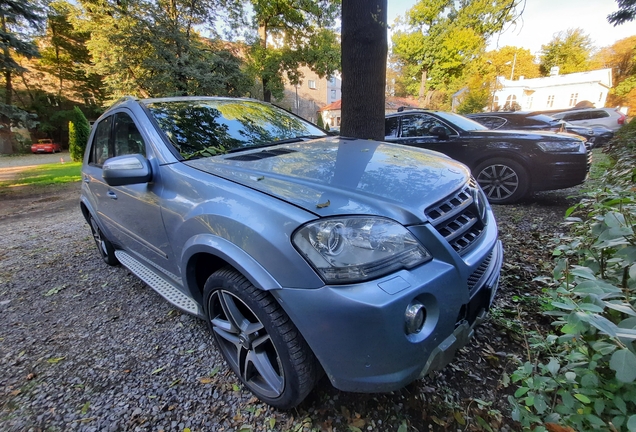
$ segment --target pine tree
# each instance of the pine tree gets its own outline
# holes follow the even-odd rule
[[[0,72],[3,76],[5,81],[5,95],[4,103],[0,103],[0,153],[10,153],[12,149],[13,138],[10,128],[13,123],[17,123],[26,113],[13,106],[13,75],[24,69],[14,60],[14,55],[18,54],[30,58],[38,55],[37,47],[32,41],[25,38],[27,28],[37,28],[43,19],[38,8],[34,2],[29,0],[0,0]]]
[[[77,162],[82,160],[83,158],[90,132],[90,124],[80,109],[76,105],[73,110],[73,120],[69,122],[69,152],[72,160]]]

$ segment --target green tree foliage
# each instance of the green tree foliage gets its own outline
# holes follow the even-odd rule
[[[467,0],[463,1],[443,0],[420,0],[408,12],[405,20],[393,34],[393,60],[401,71],[407,93],[419,96],[421,100],[430,95],[429,90],[456,91],[465,84],[467,67],[482,55],[490,37],[501,30],[508,23],[515,19],[518,0]],[[429,100],[425,100],[423,105],[428,105]]]
[[[629,21],[633,21],[636,17],[636,0],[616,0],[619,7],[618,11],[611,14],[607,17],[609,23],[614,24],[614,26],[618,25],[623,24]]]
[[[27,114],[13,105],[13,76],[23,69],[15,59],[16,55],[30,58],[38,55],[37,48],[29,36],[29,30],[37,28],[41,24],[43,17],[39,14],[40,10],[34,2],[29,0],[0,0],[0,72],[4,80],[4,103],[0,103],[0,153],[11,153],[14,142],[10,129],[11,125],[19,125],[21,120]]]
[[[43,18],[39,13],[40,11],[35,2],[27,0],[0,0],[0,70],[5,80],[5,102],[8,106],[12,104],[12,74],[23,69],[16,61],[14,57],[16,54],[30,58],[38,55],[38,51],[36,46],[29,36],[28,30],[31,28],[36,28],[42,23]]]
[[[90,37],[90,33],[78,30],[72,23],[72,19],[80,14],[80,9],[64,0],[59,0],[49,4],[46,34],[38,40],[41,56],[35,64],[35,69],[49,74],[56,78],[56,93],[58,97],[64,96],[76,99],[100,104],[103,100],[102,81],[99,75],[87,72],[91,63],[91,57],[86,44]]]
[[[85,116],[79,108],[76,105],[73,110],[73,120],[69,122],[69,154],[74,162],[82,161],[90,133],[90,125]]]
[[[339,0],[253,0],[248,4],[253,8],[254,16],[252,26],[258,31],[249,53],[249,62],[251,70],[261,81],[263,88],[263,99],[270,102],[272,95],[278,98],[282,98],[285,80],[294,85],[301,83],[302,77],[299,72],[299,66],[307,66],[322,77],[327,76],[340,68],[340,47],[337,34],[332,29],[339,10]]]
[[[221,42],[202,38],[194,28],[214,19],[214,10],[221,8],[221,4],[215,0],[192,2],[180,0],[164,1],[133,0],[126,2],[105,2],[97,0],[82,0],[82,5],[86,14],[85,18],[80,22],[82,29],[92,33],[87,45],[94,61],[94,72],[104,76],[104,82],[113,99],[125,94],[130,94],[144,97],[157,96],[204,94],[242,96],[251,82],[242,70],[240,59],[226,48]]]
[[[540,70],[543,76],[547,76],[553,66],[559,66],[561,74],[565,74],[586,71],[589,67],[589,60],[592,48],[592,42],[589,36],[581,28],[572,29],[556,34],[548,44],[542,46],[542,53],[540,57]]]

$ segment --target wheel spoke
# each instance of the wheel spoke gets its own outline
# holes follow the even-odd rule
[[[284,386],[284,378],[278,374],[265,351],[250,350],[247,355],[243,371],[245,379],[262,392],[270,397],[274,397],[278,396],[282,393]],[[253,367],[255,370],[251,371]]]

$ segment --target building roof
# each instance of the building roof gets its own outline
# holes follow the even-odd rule
[[[518,87],[535,89],[547,87],[569,85],[589,83],[597,83],[608,88],[612,88],[612,68],[597,70],[545,77],[528,79],[509,80],[502,77],[498,77],[498,81],[503,87],[508,88]]]
[[[385,109],[393,110],[397,110],[399,107],[416,108],[418,107],[418,101],[408,98],[391,96],[387,96],[385,99]],[[340,99],[320,109],[319,111],[326,111],[341,110],[342,99]]]

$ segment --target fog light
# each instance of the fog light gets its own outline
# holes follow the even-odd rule
[[[426,311],[424,305],[417,301],[415,301],[407,307],[405,314],[405,322],[406,330],[407,334],[413,334],[419,332],[422,328],[424,324],[426,317]]]

